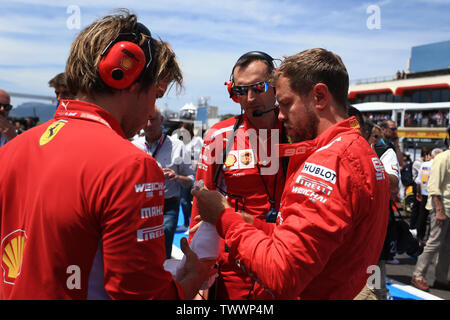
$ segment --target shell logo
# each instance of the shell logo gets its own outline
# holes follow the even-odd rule
[[[3,271],[3,282],[10,284],[14,284],[17,277],[20,275],[23,257],[24,249],[26,244],[27,238],[25,231],[21,230],[16,230],[4,238],[1,243],[1,250],[2,260],[1,264]]]
[[[237,161],[236,156],[232,155],[234,154],[229,154],[226,159],[225,163],[224,163],[227,168],[228,168],[234,165],[236,162]]]

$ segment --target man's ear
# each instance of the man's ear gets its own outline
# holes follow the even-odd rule
[[[328,106],[330,98],[330,93],[328,89],[327,85],[326,85],[322,83],[318,83],[313,87],[312,92],[314,101],[314,105],[315,105],[317,109],[322,110],[326,108]]]
[[[134,82],[131,86],[129,86],[127,90],[129,90],[130,93],[135,93],[139,91],[141,87],[141,86],[138,81]]]

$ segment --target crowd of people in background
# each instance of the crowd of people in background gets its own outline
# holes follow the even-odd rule
[[[434,148],[422,147],[420,157],[413,162],[409,154],[401,151],[398,142],[397,127],[394,121],[385,118],[375,121],[374,117],[366,117],[354,107],[350,106],[350,114],[356,116],[361,124],[361,133],[375,150],[382,161],[391,181],[391,191],[390,218],[384,247],[379,265],[384,278],[386,274],[385,263],[398,264],[399,260],[395,258],[397,254],[407,253],[412,260],[417,263],[411,279],[411,284],[421,290],[429,292],[430,288],[426,280],[426,274],[429,266],[436,255],[440,254],[436,264],[436,277],[432,287],[436,289],[450,290],[450,284],[447,278],[450,262],[449,252],[450,240],[450,233],[448,229],[448,219],[449,213],[443,209],[448,197],[450,166],[450,160],[447,139],[444,148]],[[380,289],[366,287],[357,298],[364,299],[386,299],[389,295],[383,283]],[[389,163],[384,161],[385,152],[390,149],[395,151]],[[435,158],[439,159],[439,165],[432,166]],[[408,225],[403,221],[408,217]],[[450,134],[449,126],[446,134]]]
[[[449,124],[449,112],[439,110],[434,112],[434,111],[429,111],[405,112],[404,127],[447,127]],[[369,112],[365,114],[366,118],[376,124],[380,124],[383,120],[391,120],[392,116],[391,112]]]

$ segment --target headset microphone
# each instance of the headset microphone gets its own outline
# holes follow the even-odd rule
[[[265,114],[266,113],[268,113],[277,109],[278,107],[279,106],[275,106],[274,108],[264,111],[258,110],[254,110],[252,114],[254,118],[255,117],[259,117]]]

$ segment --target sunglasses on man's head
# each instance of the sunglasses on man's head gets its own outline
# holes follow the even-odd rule
[[[9,111],[14,107],[10,104],[8,104],[0,103],[0,106],[5,107],[3,108],[7,111]]]
[[[262,81],[257,83],[249,85],[237,86],[233,86],[231,90],[237,96],[243,95],[247,95],[249,89],[253,90],[253,92],[258,93],[263,93],[269,90],[269,86],[268,82],[264,81]]]

